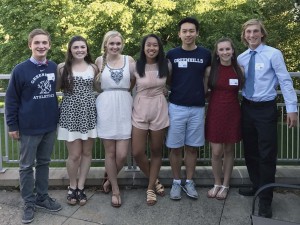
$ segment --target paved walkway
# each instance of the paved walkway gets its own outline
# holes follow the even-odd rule
[[[183,193],[181,201],[174,201],[169,199],[169,188],[166,188],[166,196],[162,197],[158,196],[158,201],[156,205],[151,207],[146,205],[145,196],[145,180],[139,172],[123,172],[120,176],[120,182],[124,184],[121,192],[123,205],[118,210],[110,206],[111,195],[99,192],[95,187],[89,187],[87,191],[88,198],[88,203],[82,207],[78,205],[74,206],[70,206],[66,204],[66,180],[65,173],[62,168],[60,174],[56,171],[51,170],[50,183],[51,185],[50,196],[57,199],[62,205],[63,209],[56,213],[51,213],[37,208],[34,221],[30,224],[35,225],[94,225],[98,224],[113,225],[197,225],[246,225],[251,224],[250,220],[252,197],[245,197],[238,194],[238,186],[245,185],[245,182],[239,185],[237,179],[232,181],[234,184],[230,190],[228,198],[224,201],[206,198],[206,192],[211,184],[204,183],[209,181],[211,174],[207,173],[207,177],[202,179],[196,177],[199,200],[193,200],[189,198]],[[17,225],[21,224],[22,207],[23,203],[19,192],[15,188],[11,188],[3,178],[9,176],[11,177],[11,184],[18,180],[17,170],[7,170],[5,175],[0,173],[0,225]],[[274,192],[273,211],[273,218],[280,220],[292,221],[300,224],[300,191],[293,192],[281,191]],[[277,180],[287,183],[291,183],[292,179],[292,173],[296,172],[296,176],[300,176],[299,167],[280,167],[277,174],[286,173],[286,181],[277,176]],[[93,177],[96,173],[101,176],[98,169],[92,168],[88,181],[90,183],[99,183],[101,179]],[[130,184],[134,181],[136,185],[129,185],[126,181],[128,182],[129,178],[125,179],[126,176],[132,177],[134,173],[135,179],[130,180]],[[162,179],[164,184],[169,184],[170,179],[166,175]],[[169,173],[168,168],[163,168],[161,176]],[[198,175],[206,172],[197,170]],[[58,180],[55,176],[61,177],[59,186]],[[234,175],[237,169],[244,169],[242,168],[235,168]],[[292,183],[297,183],[297,179],[293,178],[295,182]],[[205,170],[203,167],[199,170]],[[56,182],[56,186],[52,184]]]

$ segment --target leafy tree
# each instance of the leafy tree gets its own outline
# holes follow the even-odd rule
[[[0,24],[2,25],[2,29],[0,51],[2,58],[0,64],[2,73],[6,73],[10,72],[14,65],[24,60],[30,56],[30,51],[28,48],[27,41],[28,33],[35,28],[42,28],[48,31],[52,36],[52,45],[55,46],[62,40],[57,29],[57,25],[60,21],[60,16],[63,11],[64,13],[64,3],[67,1],[35,0],[21,0],[17,1],[11,0],[1,0],[0,7],[3,16],[0,17]],[[55,48],[50,52],[51,58],[59,58],[62,53]]]
[[[273,0],[263,1],[261,0],[260,3],[262,5],[261,10],[266,19],[265,22],[266,27],[269,33],[269,36],[267,40],[271,45],[283,51],[285,58],[289,71],[300,71],[300,66],[299,62],[300,56],[300,23],[295,21],[294,18],[295,14],[292,6],[294,1],[286,0],[277,1]]]
[[[48,31],[52,37],[52,45],[49,57],[58,63],[64,60],[67,43],[73,35],[81,35],[87,38],[94,58],[101,54],[100,49],[104,34],[110,30],[117,30],[122,33],[126,41],[124,53],[136,57],[138,52],[141,38],[148,33],[157,33],[163,41],[166,51],[181,44],[178,35],[177,24],[180,19],[186,16],[194,16],[200,20],[200,36],[198,43],[212,50],[216,40],[224,36],[232,38],[236,45],[239,52],[244,51],[246,47],[241,43],[240,36],[242,23],[251,18],[259,18],[263,19],[269,32],[268,43],[282,50],[285,56],[289,71],[300,71],[299,59],[300,33],[299,23],[295,22],[295,16],[297,12],[293,9],[293,0],[287,0],[191,0],[187,1],[177,0],[118,0],[112,1],[100,0],[3,0],[0,3],[0,10],[3,15],[0,19],[0,53],[2,57],[0,61],[1,73],[9,73],[15,64],[20,62],[29,57],[30,52],[27,46],[27,35],[34,28],[42,28]]]
[[[258,9],[260,8],[258,3],[255,1],[238,1],[228,0],[224,1],[220,0],[215,0],[206,9],[200,16],[200,20],[203,24],[202,29],[201,38],[207,47],[213,49],[214,43],[219,39],[223,37],[228,37],[232,39],[236,46],[239,52],[244,51],[245,47],[241,42],[241,25],[246,21],[251,18],[261,18],[261,14]]]

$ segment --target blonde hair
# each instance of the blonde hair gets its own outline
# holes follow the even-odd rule
[[[123,50],[124,46],[124,41],[123,37],[118,31],[112,30],[113,31],[108,31],[104,36],[103,41],[101,47],[101,53],[104,53],[106,50],[106,46],[109,39],[115,37],[120,37],[122,42],[122,49],[120,50]]]
[[[245,30],[246,30],[248,26],[253,25],[259,25],[261,30],[262,35],[263,33],[263,38],[262,36],[261,40],[264,44],[266,41],[267,36],[268,34],[262,21],[258,19],[251,19],[249,20],[242,25],[242,29],[241,38],[242,42],[247,46],[248,46],[248,43],[246,39],[245,38]]]
[[[106,50],[107,42],[108,42],[110,38],[116,37],[120,37],[122,42],[121,52],[123,50],[124,46],[124,40],[123,36],[117,31],[113,30],[112,31],[108,31],[104,36],[103,41],[101,46],[102,60],[102,65],[100,69],[100,71],[97,75],[96,80],[99,81],[100,79],[100,77],[107,63],[107,48]]]

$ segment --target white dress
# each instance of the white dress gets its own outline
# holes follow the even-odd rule
[[[124,56],[124,64],[122,68],[115,69],[110,67],[107,63],[101,75],[100,82],[101,80],[101,88],[103,92],[98,96],[96,100],[97,118],[97,133],[100,138],[118,140],[127,139],[131,138],[131,131],[132,127],[131,123],[132,103],[133,102],[132,97],[129,91],[130,85],[130,78],[129,61],[128,56]]]
[[[60,108],[60,114],[57,138],[59,140],[65,140],[70,142],[77,139],[86,140],[89,138],[97,138],[96,125],[96,114],[95,95],[93,89],[93,84],[95,71],[90,64],[85,72],[79,72],[73,71],[74,84],[73,89],[73,93],[68,92],[64,92],[63,99]]]

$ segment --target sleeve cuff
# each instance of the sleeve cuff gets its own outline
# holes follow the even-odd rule
[[[286,105],[286,109],[287,113],[298,112],[297,107],[297,105]]]

